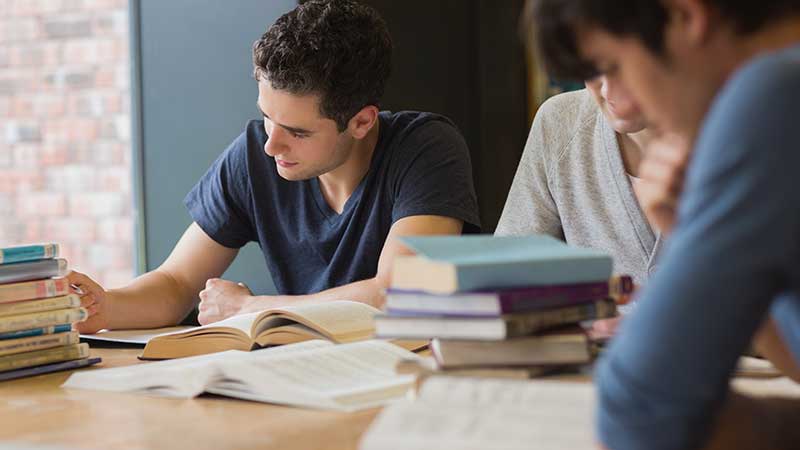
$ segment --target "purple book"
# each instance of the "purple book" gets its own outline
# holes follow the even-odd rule
[[[0,381],[3,381],[55,372],[59,371],[72,370],[81,368],[96,364],[101,362],[101,358],[86,358],[82,359],[68,361],[42,365],[38,366],[19,369],[4,372],[0,372]]]
[[[440,315],[471,316],[491,316],[522,312],[527,312],[588,303],[605,298],[612,298],[622,304],[630,297],[634,288],[632,280],[629,276],[618,276],[605,283],[592,283],[569,285],[539,286],[535,287],[506,289],[490,291],[461,292],[454,294],[435,294],[426,292],[389,289],[387,292],[386,309],[389,314],[406,315]]]

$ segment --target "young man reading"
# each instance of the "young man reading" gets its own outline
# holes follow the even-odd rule
[[[800,401],[787,399],[757,399],[729,392],[728,382],[737,360],[761,327],[756,343],[782,370],[797,380],[800,343],[800,190],[796,186],[800,163],[800,5],[799,1],[665,0],[535,0],[534,19],[548,67],[559,75],[584,80],[600,73],[623,84],[636,99],[649,123],[664,133],[675,133],[691,143],[684,151],[650,148],[640,171],[647,184],[641,203],[660,229],[672,232],[659,268],[600,365],[597,377],[599,392],[598,432],[603,445],[613,449],[766,448],[796,448],[800,439]]]
[[[159,268],[132,281],[127,287],[107,291],[83,274],[74,272],[68,277],[83,293],[92,316],[78,328],[89,333],[102,329],[159,327],[178,323],[195,305],[199,294],[199,321],[204,324],[238,314],[291,304],[347,299],[378,305],[395,256],[406,252],[397,238],[417,234],[456,234],[479,225],[467,145],[452,123],[441,116],[418,112],[383,113],[377,108],[391,67],[391,41],[386,25],[373,9],[351,1],[310,1],[279,18],[253,46],[254,76],[258,83],[257,103],[264,120],[251,121],[187,196],[185,202],[193,221],[165,262]],[[280,296],[256,296],[240,283],[218,279],[236,256],[239,248],[251,241],[259,242]]]

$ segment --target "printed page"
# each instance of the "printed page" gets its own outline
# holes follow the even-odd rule
[[[61,387],[70,388],[122,392],[140,393],[163,396],[188,398],[201,394],[213,381],[223,379],[222,367],[234,361],[261,358],[266,354],[287,355],[334,345],[326,341],[317,340],[252,352],[245,352],[233,350],[206,355],[140,364],[122,367],[75,372]]]
[[[290,313],[299,318],[308,326],[315,324],[320,328],[334,336],[356,336],[363,339],[365,334],[370,334],[374,327],[374,315],[380,311],[364,303],[343,300],[319,304],[291,306],[281,308],[277,310]],[[254,335],[258,334],[271,326],[271,321],[267,320],[260,324]]]
[[[592,449],[596,447],[593,435],[594,390],[591,383],[536,380],[531,381],[444,377],[431,377],[422,387],[417,400],[400,402],[384,409],[363,438],[360,446],[360,450],[403,449],[447,449],[480,450],[489,448],[510,450],[523,449],[551,450],[574,449]]]
[[[250,331],[253,323],[260,313],[258,311],[253,313],[243,314],[230,317],[226,319],[210,324],[197,327],[189,327],[188,329],[169,332],[161,334],[164,336],[184,333],[189,334],[200,334],[210,329],[223,327],[234,328],[242,331],[245,335],[250,336]]]
[[[413,376],[396,374],[395,365],[402,359],[413,359],[419,357],[401,348],[385,342],[371,340],[339,345],[286,355],[268,354],[246,360],[240,360],[226,365],[223,371],[225,380],[208,389],[208,392],[252,400],[350,411],[377,406],[403,396],[413,381]]]
[[[80,334],[81,338],[93,341],[116,342],[120,343],[137,344],[145,345],[148,341],[154,337],[162,334],[175,333],[185,331],[195,327],[187,326],[170,327],[150,329],[114,330],[102,330],[94,334]]]

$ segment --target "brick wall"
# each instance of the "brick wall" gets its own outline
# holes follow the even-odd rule
[[[119,286],[133,277],[133,240],[129,92],[129,73],[127,0],[0,0],[0,246],[32,242],[58,242],[71,266],[88,274],[107,287]]]

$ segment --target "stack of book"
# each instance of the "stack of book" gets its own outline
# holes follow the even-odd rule
[[[479,236],[407,237],[403,242],[416,252],[415,256],[401,257],[396,260],[391,285],[386,297],[386,314],[375,317],[376,336],[380,338],[409,339],[430,339],[435,366],[420,368],[418,361],[412,364],[422,370],[474,374],[514,374],[537,375],[556,367],[585,364],[591,361],[596,352],[593,344],[580,326],[581,322],[613,317],[617,314],[616,303],[626,301],[633,289],[632,278],[625,276],[612,277],[612,262],[609,256],[599,251],[574,247],[547,236],[507,237]]]
[[[72,330],[72,324],[86,319],[89,313],[81,306],[80,298],[70,292],[70,287],[66,278],[59,278],[67,273],[67,261],[58,257],[58,244],[42,244],[11,247],[0,249],[0,380],[85,366],[96,362],[89,359],[89,345],[79,343],[79,333]]]

